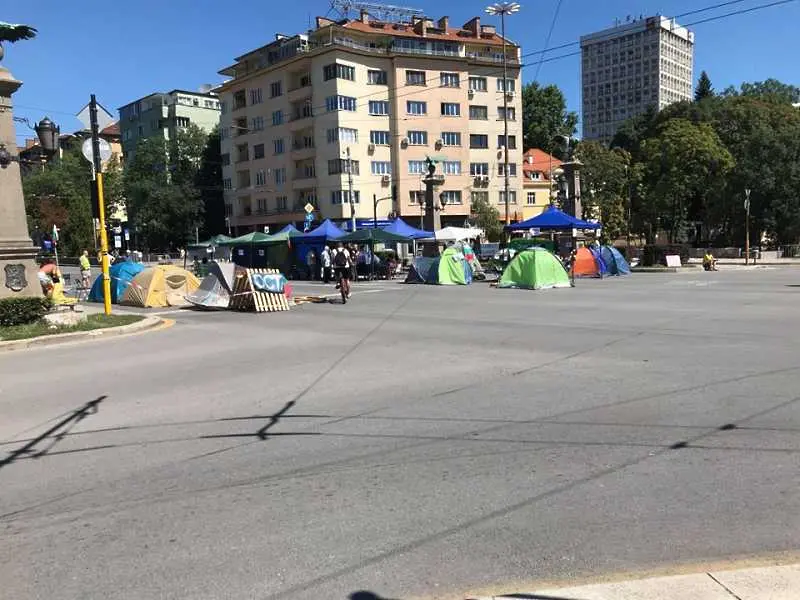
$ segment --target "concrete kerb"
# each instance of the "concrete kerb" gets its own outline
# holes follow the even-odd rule
[[[127,325],[92,330],[41,336],[19,340],[0,341],[0,353],[10,351],[22,350],[34,347],[41,347],[91,339],[116,337],[146,331],[157,327],[168,321],[159,317],[151,316],[146,316],[140,321]]]

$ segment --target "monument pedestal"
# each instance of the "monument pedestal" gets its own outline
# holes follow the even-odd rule
[[[12,296],[42,296],[42,290],[37,277],[38,267],[34,259],[38,251],[31,241],[27,224],[19,165],[18,161],[13,161],[8,165],[0,168],[0,298]],[[15,79],[7,69],[0,67],[0,142],[11,156],[17,156],[17,151],[11,97],[23,83]]]

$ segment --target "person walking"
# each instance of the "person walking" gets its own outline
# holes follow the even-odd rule
[[[323,250],[321,256],[322,273],[323,283],[328,284],[330,280],[332,260],[330,247],[326,245]]]

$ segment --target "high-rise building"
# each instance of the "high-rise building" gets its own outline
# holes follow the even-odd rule
[[[693,57],[694,33],[661,15],[633,21],[581,37],[582,77],[583,139],[609,142],[621,124],[629,118],[642,113],[650,106],[660,109],[674,102],[693,99]]]
[[[220,103],[215,94],[208,92],[193,92],[181,90],[174,90],[167,93],[154,93],[118,108],[120,116],[119,125],[121,134],[123,153],[126,162],[131,162],[137,144],[140,139],[157,136],[167,139],[173,137],[176,130],[193,123],[205,131],[210,132],[219,122]]]
[[[503,40],[494,27],[474,18],[460,27],[451,27],[447,16],[435,21],[415,16],[407,22],[377,22],[364,13],[359,19],[334,21],[319,17],[308,35],[277,36],[274,42],[236,58],[235,64],[219,72],[231,79],[217,89],[222,105],[221,124],[224,188],[228,218],[234,234],[303,221],[305,205],[312,204],[316,222],[326,218],[345,224],[351,219],[351,190],[357,220],[372,220],[375,198],[379,220],[398,214],[419,226],[426,157],[432,157],[446,180],[436,191],[443,224],[463,224],[469,217],[472,197],[489,200],[504,213],[503,147],[508,143],[511,209],[522,195],[522,137],[519,46],[507,43],[508,81],[503,80]],[[504,138],[504,116],[509,120],[508,142]],[[508,115],[503,111],[503,94],[508,97]]]

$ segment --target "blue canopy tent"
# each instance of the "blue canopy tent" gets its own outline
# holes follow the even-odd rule
[[[294,225],[290,223],[281,229],[280,231],[276,232],[276,236],[278,234],[288,233],[293,237],[298,235],[302,235],[302,232],[297,229]]]
[[[111,303],[117,304],[130,283],[137,274],[144,270],[144,265],[140,263],[122,260],[112,265],[109,270],[110,278]],[[103,302],[103,277],[101,273],[95,280],[89,293],[88,299],[93,302]]]
[[[326,219],[316,228],[306,233],[301,233],[292,238],[292,242],[295,246],[296,255],[298,259],[303,265],[307,264],[307,255],[313,249],[319,257],[326,243],[330,240],[336,240],[346,235],[343,231],[333,223],[330,219]]]
[[[594,230],[598,229],[602,226],[597,223],[591,223],[577,218],[562,211],[552,204],[541,213],[541,214],[521,222],[506,226],[505,229],[511,231],[526,230],[534,228],[543,231],[570,230],[574,228],[579,229],[590,229]]]
[[[384,231],[400,235],[412,239],[421,239],[430,238],[434,235],[430,232],[428,232],[411,226],[399,217],[389,225],[383,228]]]

